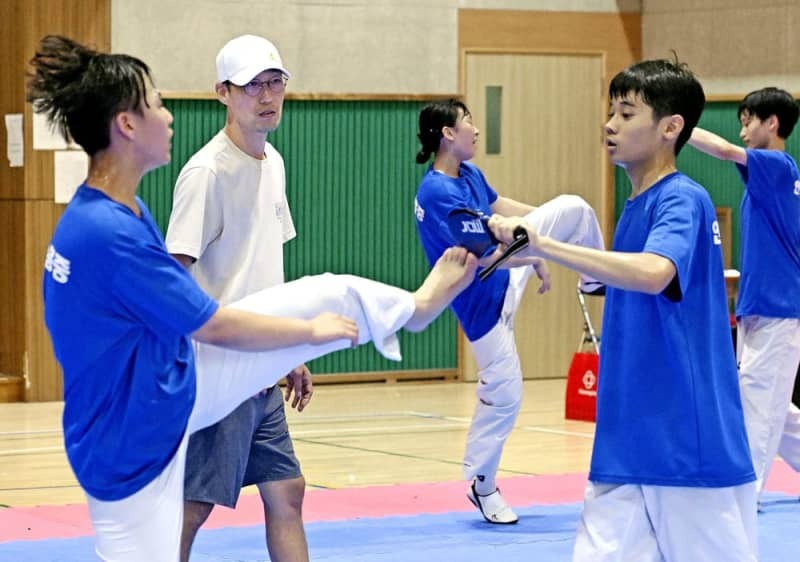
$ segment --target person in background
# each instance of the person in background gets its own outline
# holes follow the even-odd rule
[[[284,283],[283,244],[296,236],[286,194],[283,158],[267,140],[267,135],[277,129],[281,121],[286,86],[290,76],[276,47],[265,38],[245,34],[228,41],[216,56],[216,96],[226,108],[225,127],[187,161],[177,180],[166,238],[167,250],[186,267],[202,289],[224,306],[251,293]],[[234,509],[243,486],[256,485],[262,500],[269,557],[274,562],[308,562],[308,549],[301,515],[305,483],[289,432],[280,388],[275,385],[249,398],[220,422],[193,434],[188,445],[184,495],[184,514],[181,560],[187,562],[196,534],[217,504]],[[311,399],[313,392],[311,374],[304,364],[287,373],[285,399],[302,412]]]
[[[550,275],[545,262],[537,258],[512,259],[482,282],[476,275],[471,285],[453,303],[452,307],[471,346],[478,368],[477,401],[468,436],[463,466],[463,477],[471,483],[466,495],[488,523],[513,524],[519,519],[497,488],[496,477],[504,445],[514,426],[520,408],[523,391],[522,374],[514,333],[514,318],[529,278],[535,272],[542,281],[539,294],[550,288]],[[527,216],[538,232],[566,241],[600,249],[604,247],[603,237],[594,210],[579,196],[563,195],[536,207],[499,195],[488,183],[480,169],[469,161],[474,156],[479,132],[466,105],[457,100],[431,102],[420,111],[418,136],[421,147],[416,159],[419,164],[425,164],[433,154],[433,161],[420,182],[414,203],[416,222],[420,240],[429,262],[434,263],[448,247],[461,242],[448,230],[448,219],[454,210],[469,209],[487,216],[493,214]],[[603,286],[588,276],[580,280],[581,289],[589,293],[602,293]],[[481,261],[485,266],[499,256],[491,254]]]
[[[800,359],[800,174],[794,158],[786,152],[786,142],[798,120],[799,106],[788,92],[771,86],[749,93],[738,106],[738,117],[741,127],[740,136],[746,147],[737,146],[711,132],[698,128],[693,131],[689,144],[713,157],[735,163],[744,184],[744,192],[740,209],[741,244],[740,257],[741,276],[736,306],[739,378],[746,425],[759,493],[763,490],[777,452],[796,471],[800,471],[800,409],[792,403],[792,393]]]

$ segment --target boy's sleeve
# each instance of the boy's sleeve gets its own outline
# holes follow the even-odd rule
[[[655,220],[644,247],[643,251],[653,253],[669,259],[675,266],[681,295],[685,294],[689,277],[689,271],[697,244],[700,226],[703,222],[703,209],[697,197],[693,197],[691,192],[687,189],[678,188],[672,190],[657,203],[656,216]]]
[[[777,150],[755,149],[746,149],[747,157],[747,166],[737,164],[737,168],[747,191],[754,199],[764,201],[775,197],[782,177],[785,177],[787,161],[783,152]]]

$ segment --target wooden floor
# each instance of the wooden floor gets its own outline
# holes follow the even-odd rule
[[[461,478],[461,460],[469,421],[475,403],[473,383],[437,382],[429,383],[318,385],[311,404],[302,415],[292,411],[288,416],[297,454],[310,487],[336,488],[382,484],[457,480]],[[62,403],[0,403],[0,504],[7,506],[52,505],[83,502],[84,498],[67,463],[62,441],[61,422]],[[564,380],[526,380],[522,409],[516,428],[506,445],[499,476],[575,473],[587,471],[594,429],[593,423],[564,420]]]

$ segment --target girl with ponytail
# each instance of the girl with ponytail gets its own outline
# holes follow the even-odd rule
[[[550,274],[542,259],[512,257],[504,266],[482,281],[475,277],[469,287],[453,301],[452,307],[470,344],[479,369],[476,407],[469,431],[463,465],[463,477],[471,483],[466,495],[488,523],[511,524],[518,522],[517,516],[501,495],[495,482],[504,444],[515,424],[522,398],[522,374],[514,337],[513,320],[528,278],[534,273],[541,279],[540,294],[550,288]],[[560,240],[597,248],[603,248],[603,237],[593,209],[580,196],[563,195],[536,207],[499,195],[489,184],[481,170],[471,162],[478,146],[479,132],[466,105],[457,99],[429,103],[420,111],[418,135],[421,147],[416,157],[417,163],[424,164],[433,159],[419,185],[415,200],[415,213],[419,237],[429,261],[435,262],[449,246],[462,244],[481,224],[464,225],[463,240],[451,232],[450,212],[467,209],[483,215],[523,216],[539,232]],[[487,265],[497,258],[497,253],[482,258],[481,265]],[[594,280],[584,277],[582,287],[598,286]]]

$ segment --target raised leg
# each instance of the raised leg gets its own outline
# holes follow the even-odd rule
[[[323,312],[334,312],[353,319],[358,324],[360,344],[372,341],[378,351],[388,358],[399,361],[401,356],[396,332],[405,327],[412,331],[420,331],[430,324],[473,279],[477,265],[477,259],[461,248],[451,248],[442,255],[417,291],[413,293],[375,281],[354,276],[327,274],[307,277],[262,291],[238,301],[231,306],[266,315],[301,318],[312,318]],[[242,352],[195,342],[197,378],[197,396],[189,427],[190,433],[219,421],[244,400],[264,388],[274,385],[279,379],[296,366],[349,346],[347,339],[320,345],[302,345],[262,352]]]

